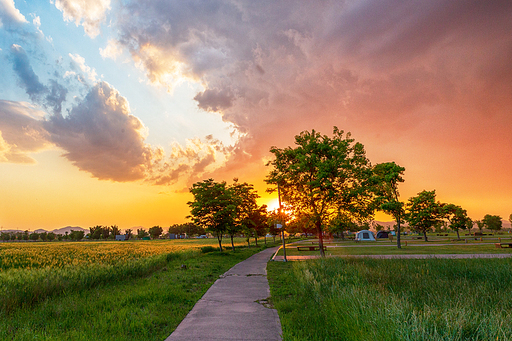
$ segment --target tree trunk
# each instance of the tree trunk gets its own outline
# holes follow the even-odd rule
[[[323,246],[323,235],[321,227],[321,221],[319,220],[317,220],[315,224],[319,240],[319,248],[321,257],[325,257],[325,254]]]
[[[233,239],[233,235],[230,235],[232,248],[232,251],[235,251],[234,243]]]
[[[424,239],[425,242],[428,242],[426,231],[426,229],[423,229]]]
[[[396,220],[397,220],[397,248],[400,249],[401,249],[400,232],[400,226],[401,220],[400,222],[400,217],[398,216]]]
[[[255,246],[258,247],[258,239],[256,235],[255,240]]]
[[[219,246],[219,251],[222,252],[222,247],[221,243],[222,237],[221,235],[217,235]]]
[[[460,240],[459,231],[459,229],[456,229],[457,237],[458,240]]]

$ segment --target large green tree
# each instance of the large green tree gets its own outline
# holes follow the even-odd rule
[[[436,201],[436,197],[435,190],[431,191],[426,191],[424,190],[414,197],[410,198],[406,204],[406,220],[411,228],[423,233],[425,241],[428,241],[427,235],[427,231],[431,230],[435,224],[443,220],[445,213],[443,209],[444,205]]]
[[[482,221],[485,228],[495,231],[501,230],[502,226],[502,218],[498,215],[492,215],[486,214],[488,215],[485,215]]]
[[[401,222],[405,214],[404,205],[399,199],[398,183],[404,182],[403,175],[405,168],[398,165],[394,162],[388,162],[375,165],[373,169],[375,177],[376,201],[378,208],[384,212],[393,216],[396,222],[397,247],[401,248],[400,232]]]
[[[323,248],[323,228],[338,212],[342,211],[347,215],[359,218],[365,218],[372,213],[370,208],[371,194],[368,190],[368,180],[371,174],[371,165],[365,154],[364,146],[352,139],[349,132],[344,137],[344,132],[334,126],[333,137],[322,135],[314,130],[304,131],[295,137],[295,147],[279,148],[273,146],[270,150],[274,155],[274,160],[267,164],[273,167],[266,179],[267,183],[276,186],[272,190],[280,189],[283,202],[287,204],[294,216],[307,216],[314,225],[318,236],[321,256],[325,256]]]
[[[236,214],[236,205],[233,201],[233,194],[225,182],[216,182],[212,179],[208,179],[194,184],[190,190],[195,199],[187,203],[191,209],[190,217],[194,223],[210,232],[217,237],[220,251],[222,251],[222,236],[227,230],[229,226],[233,225]]]

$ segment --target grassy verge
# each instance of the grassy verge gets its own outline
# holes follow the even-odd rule
[[[492,244],[470,244],[448,245],[430,246],[414,245],[408,244],[406,247],[404,244],[400,250],[395,246],[389,246],[374,244],[372,245],[364,244],[355,246],[353,245],[348,246],[332,247],[327,247],[326,255],[378,255],[423,254],[462,254],[495,253],[512,253],[512,248],[497,248]],[[303,245],[301,244],[295,244],[291,245],[287,245],[287,255],[293,256],[308,255],[318,255],[319,251],[297,251],[297,246]],[[284,251],[280,250],[279,255],[282,255]],[[304,244],[306,247],[312,244]]]
[[[269,262],[268,275],[273,303],[279,312],[285,341],[290,340],[512,340],[511,318],[512,298],[508,293],[512,284],[511,259],[481,259],[459,260],[430,259],[426,260],[392,260],[327,258],[302,262]]]
[[[114,278],[107,281],[100,281],[94,287],[82,288],[70,287],[59,296],[50,296],[35,305],[18,307],[9,312],[0,314],[0,340],[162,340],[169,336],[198,300],[219,276],[240,261],[261,250],[254,247],[249,249],[240,247],[235,251],[201,253],[197,251],[193,251],[157,256],[160,265],[142,276]]]

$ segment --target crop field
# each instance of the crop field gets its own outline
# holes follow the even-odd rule
[[[129,241],[122,242],[116,241],[88,242],[24,242],[0,243],[0,272],[5,272],[12,269],[35,269],[50,268],[54,269],[72,266],[107,265],[112,265],[162,254],[187,250],[194,250],[206,246],[218,247],[217,239],[184,239],[180,240]],[[235,246],[240,245],[245,242],[241,239],[236,239]],[[223,246],[228,246],[224,242]]]
[[[216,239],[190,239],[183,240],[128,241],[124,242],[107,241],[97,242],[60,242],[38,243],[23,242],[17,243],[0,243],[0,311],[8,312],[19,307],[32,305],[49,297],[73,290],[80,290],[94,287],[103,283],[145,276],[163,267],[165,263],[179,253],[190,254],[198,253],[205,246],[215,247],[219,244]],[[244,244],[245,240],[237,239],[235,245]]]
[[[89,242],[13,243],[0,243],[0,340],[163,340],[172,332],[213,282],[229,268],[265,247],[262,239],[257,247],[246,248],[246,239],[238,238],[235,242],[236,250],[232,252],[229,240],[223,240],[224,252],[215,251],[219,245],[216,239],[163,240],[118,242],[110,241]]]

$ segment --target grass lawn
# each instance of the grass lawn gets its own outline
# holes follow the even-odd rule
[[[261,250],[261,243],[259,248],[238,247],[235,251],[201,253],[195,246],[205,245],[203,241],[189,241],[194,247],[170,253],[163,253],[135,260],[128,260],[125,265],[120,259],[113,265],[89,266],[81,269],[86,273],[79,277],[70,265],[60,270],[56,269],[55,285],[62,290],[56,294],[47,294],[29,304],[11,304],[9,309],[0,310],[0,340],[165,340],[218,277],[234,265]],[[17,290],[12,286],[8,286],[9,290],[3,291],[1,295],[15,295],[32,298],[37,294],[37,286],[32,285],[30,274],[33,273],[38,283],[45,284],[41,271],[50,274],[52,270],[47,268],[32,270],[17,269],[1,272],[0,277],[6,283],[20,283],[21,289]],[[117,267],[121,267],[119,272],[109,273]]]
[[[297,262],[270,262],[267,269],[273,304],[278,310],[283,330],[284,341],[303,340],[512,340],[512,298],[509,293],[512,286],[512,259],[463,259],[459,260],[435,259],[415,260],[405,259],[385,260],[379,259],[328,258]]]

